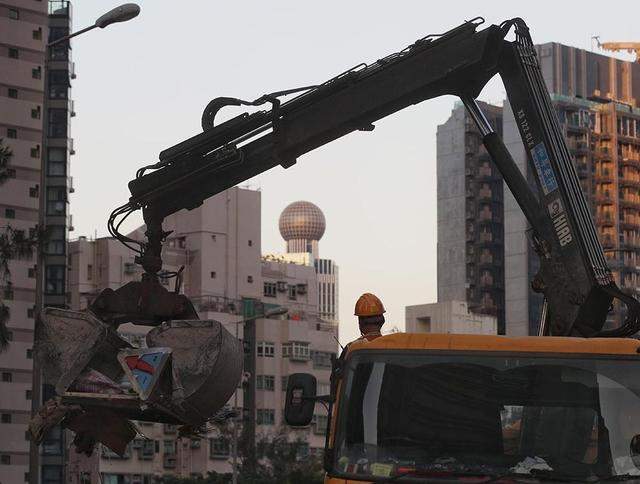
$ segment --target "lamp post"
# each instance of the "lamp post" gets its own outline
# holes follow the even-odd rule
[[[39,213],[38,222],[39,234],[43,234],[48,222],[46,213],[47,207],[47,192],[48,178],[47,174],[48,160],[49,111],[50,105],[49,70],[54,51],[52,47],[97,27],[104,28],[114,23],[127,21],[137,16],[140,11],[140,7],[132,2],[112,9],[97,19],[93,25],[50,42],[46,45],[45,52],[44,68],[43,131],[41,172],[40,176]],[[36,339],[38,334],[39,316],[45,304],[60,304],[60,301],[45,301],[44,291],[46,287],[46,267],[50,257],[59,258],[61,256],[52,256],[48,257],[45,253],[45,241],[41,239],[38,243],[37,252],[36,307],[37,316],[35,320],[34,335],[34,348],[37,343]],[[42,398],[42,385],[40,369],[36,360],[34,358],[32,377],[32,413],[34,414],[38,411]],[[40,457],[39,446],[32,441],[30,445],[29,472],[29,483],[34,484],[40,484]],[[69,2],[61,2],[62,8],[53,13],[54,18],[57,13],[68,20],[69,14]],[[63,226],[65,235],[64,239],[65,249],[63,256],[66,260],[66,221],[60,224]],[[65,210],[64,217],[69,216]],[[68,58],[64,58],[68,63]]]
[[[140,12],[140,7],[134,3],[127,3],[113,9],[104,14],[97,19],[94,24],[85,28],[55,40],[47,44],[47,49],[59,43],[70,39],[98,27],[100,28],[104,28],[114,23],[124,22],[136,17]]]
[[[251,316],[235,322],[235,336],[239,340],[239,328],[241,324],[245,326],[245,331],[247,323],[251,323],[253,336],[247,340],[246,335],[246,330],[243,335],[243,346],[246,344],[250,345],[249,354],[245,353],[245,370],[247,367],[250,374],[247,384],[248,388],[244,395],[249,395],[249,399],[243,399],[243,408],[246,408],[247,400],[251,400],[251,412],[250,421],[253,422],[255,417],[255,324],[255,319],[266,318],[286,314],[288,309],[280,306],[256,315]],[[232,484],[237,484],[238,474],[237,464],[238,462],[238,418],[236,417],[233,424],[232,449]],[[234,395],[234,410],[238,408],[238,392],[236,388]],[[243,417],[245,412],[242,412]]]

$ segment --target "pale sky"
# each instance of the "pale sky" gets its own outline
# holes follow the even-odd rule
[[[528,23],[535,43],[554,41],[591,50],[593,34],[605,41],[640,41],[640,3],[636,0],[610,2],[578,1],[474,1],[436,2],[420,1],[326,0],[320,3],[299,1],[193,1],[138,0],[142,14],[132,21],[89,32],[72,43],[77,75],[72,92],[77,114],[71,127],[77,153],[70,162],[76,192],[70,197],[75,229],[71,235],[107,236],[106,223],[110,210],[128,200],[127,184],[138,167],[157,161],[158,152],[201,131],[200,119],[203,108],[213,97],[226,96],[253,99],[267,92],[320,83],[362,62],[370,63],[402,48],[427,34],[445,31],[481,14],[491,24],[519,15]],[[334,259],[340,266],[340,294],[341,341],[346,342],[358,335],[352,307],[361,292],[376,292],[387,306],[387,327],[404,328],[404,306],[436,301],[436,128],[448,118],[455,99],[445,96],[405,110],[376,123],[375,132],[354,133],[300,158],[297,164],[285,171],[280,166],[248,182],[262,191],[262,253],[284,251],[284,245],[277,228],[278,215],[289,202],[302,199],[316,203],[325,213],[328,228],[320,244],[321,256]],[[98,16],[119,3],[111,0],[83,0],[74,2],[74,26],[76,30],[93,23]],[[500,103],[505,96],[500,81],[489,84],[480,99]],[[134,219],[128,229],[141,222]]]

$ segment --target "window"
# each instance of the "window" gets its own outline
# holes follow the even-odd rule
[[[288,380],[288,375],[287,377],[286,375],[281,377],[281,387],[282,391],[286,391],[287,390]]]
[[[316,394],[320,396],[325,395],[329,395],[330,393],[330,385],[331,384],[327,383],[317,382],[317,387]]]
[[[229,441],[223,437],[219,437],[215,438],[209,438],[210,448],[210,458],[227,458],[230,454],[230,448]]]
[[[40,158],[40,145],[36,145],[36,146],[31,148],[30,151],[30,156],[33,158]]]
[[[217,271],[211,271],[210,275],[211,279],[215,279],[217,275],[216,272]]]
[[[275,377],[272,375],[256,375],[256,387],[258,390],[275,391]]]
[[[17,20],[19,20],[19,10],[14,8],[9,8],[8,11],[9,15],[8,15],[10,19]]]
[[[252,245],[252,240],[248,240],[248,246],[251,247]]]
[[[292,300],[295,300],[296,298],[296,286],[294,285],[289,285],[288,288],[288,298]]]
[[[262,357],[269,357],[273,358],[275,355],[275,347],[274,343],[270,342],[257,342],[257,356]]]
[[[317,351],[311,351],[311,355],[313,363],[313,368],[331,368],[332,364],[331,361],[333,353],[329,352]]]
[[[47,187],[47,215],[58,216],[64,216],[66,212],[66,187]]]
[[[49,99],[68,99],[68,91],[70,87],[69,74],[68,70],[51,70],[48,77],[49,91]]]
[[[277,293],[277,284],[273,282],[264,282],[263,291],[264,296],[267,297],[276,297]]]
[[[62,473],[62,466],[52,465],[42,465],[42,473],[41,480],[42,484],[63,484]]]
[[[52,295],[63,295],[65,291],[65,265],[47,265],[45,272],[45,293]]]
[[[212,234],[211,237],[212,241],[215,242],[216,242],[217,238],[215,234]]]
[[[47,174],[50,176],[66,176],[66,163],[67,153],[65,148],[48,148],[47,167]]]
[[[25,393],[25,399],[27,400],[31,400],[32,398],[32,390],[26,390]]]
[[[32,71],[32,78],[37,79],[41,79],[42,74],[42,70],[41,66],[36,67],[38,68],[33,68]]]
[[[165,455],[174,455],[176,452],[176,441],[174,440],[164,440],[163,443],[163,451]]]
[[[257,409],[257,416],[256,423],[259,425],[275,425],[275,409]]]
[[[29,188],[29,196],[32,198],[38,198],[39,194],[39,185],[35,185],[35,186]]]
[[[283,344],[282,347],[283,357],[287,358],[291,358],[292,360],[305,361],[309,360],[310,354],[309,343],[303,342],[289,342]]]
[[[8,88],[8,97],[16,99],[18,98],[18,90],[14,88]]]
[[[14,219],[15,217],[15,209],[10,208],[6,208],[5,211],[5,217],[10,219]]]
[[[17,130],[13,128],[7,128],[7,137],[10,138],[14,139],[17,138]]]
[[[66,138],[68,132],[67,128],[68,118],[68,113],[66,109],[62,108],[50,108],[48,116],[48,136],[54,138]]]
[[[19,57],[19,52],[17,48],[11,48],[11,46],[8,50],[8,56],[9,58],[18,59]]]
[[[12,382],[12,373],[8,372],[2,372],[2,382]]]
[[[0,464],[5,465],[10,465],[11,461],[10,458],[10,456],[5,454],[1,454],[3,455],[0,455]]]
[[[66,246],[66,230],[65,226],[49,226],[48,228],[46,241],[44,245],[44,250],[47,255],[64,255]],[[90,275],[87,279],[91,280]]]
[[[92,280],[93,278],[93,268],[92,264],[88,264],[87,267],[87,280]]]
[[[32,38],[35,40],[42,40],[42,28],[40,27],[37,29],[32,31]]]
[[[253,278],[250,274],[247,278],[247,282],[249,283],[253,283]]]
[[[33,268],[28,268],[28,278],[35,278],[36,271],[35,267]]]
[[[314,433],[320,435],[324,435],[327,429],[328,419],[328,415],[314,415],[312,423],[314,427]]]
[[[35,312],[35,308],[32,307],[27,309],[27,317],[31,319],[35,318],[34,317]]]
[[[33,357],[33,350],[31,349],[26,349],[26,358],[28,359],[32,359]]]
[[[16,178],[16,170],[13,168],[7,168],[6,171],[7,176],[10,178]]]
[[[12,421],[12,415],[8,413],[2,413],[0,416],[0,422],[4,424],[10,424]]]

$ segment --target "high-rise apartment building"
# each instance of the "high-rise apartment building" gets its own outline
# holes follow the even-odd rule
[[[437,128],[437,224],[438,302],[466,301],[471,312],[497,317],[498,332],[504,334],[504,272],[503,185],[502,178],[482,144],[482,137],[462,104],[457,103],[447,121]],[[479,104],[497,133],[502,132],[502,108],[484,103]]]
[[[321,391],[328,391],[331,357],[336,352],[335,327],[319,317],[317,275],[313,265],[261,257],[261,236],[260,191],[232,188],[208,200],[199,208],[169,216],[163,225],[165,230],[173,230],[163,249],[164,270],[175,271],[184,265],[182,290],[192,300],[201,319],[216,319],[245,342],[245,382],[227,404],[240,415],[239,425],[257,440],[270,437],[284,430],[290,439],[300,438],[306,441],[310,452],[320,452],[323,446],[327,412],[319,404],[314,423],[309,429],[293,432],[283,428],[284,392],[288,375],[299,371],[316,374]],[[102,446],[91,460],[72,454],[68,472],[70,482],[80,484],[84,478],[92,482],[116,483],[147,484],[156,476],[171,474],[187,477],[194,474],[206,475],[207,471],[230,472],[234,446],[232,437],[233,422],[229,422],[226,429],[212,429],[205,439],[178,439],[175,426],[140,423],[145,439],[141,437],[131,443],[123,459]],[[81,238],[70,243],[70,289],[73,308],[84,308],[105,287],[115,288],[140,278],[141,270],[134,262],[134,254],[114,239],[102,238],[94,241]],[[144,344],[144,335],[149,328],[123,325],[119,331],[134,343]],[[142,239],[143,228],[134,231],[133,237]],[[281,309],[269,319],[263,316],[274,309]],[[173,279],[160,279],[167,285],[173,284]]]
[[[43,154],[43,105],[45,54],[47,38],[47,2],[16,0],[9,0],[0,5],[0,140],[12,153],[7,167],[0,167],[4,180],[0,181],[0,233],[6,234],[9,227],[26,237],[37,233],[41,161]],[[8,325],[10,345],[0,353],[0,483],[22,483],[29,479],[29,442],[26,435],[27,425],[30,418],[32,400],[32,354],[36,293],[36,255],[8,260],[10,277],[0,276],[0,310],[9,309]]]
[[[640,158],[640,65],[557,43],[547,43],[535,47],[543,74],[570,150],[604,250],[617,282],[623,289],[637,295],[640,284]],[[531,291],[530,282],[538,269],[538,261],[525,234],[527,223],[512,195],[505,188],[505,288],[507,333],[516,335],[537,334],[542,300],[541,296]],[[504,140],[516,162],[532,183],[533,179],[511,110],[505,106],[504,127]],[[618,306],[607,320],[607,327],[619,326],[624,315]]]

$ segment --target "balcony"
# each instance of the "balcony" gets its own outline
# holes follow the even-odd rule
[[[630,166],[638,168],[640,168],[640,159],[639,159],[632,157],[625,157],[624,154],[620,162],[622,166]]]
[[[613,198],[612,198],[610,193],[609,192],[606,192],[602,193],[596,193],[595,198],[596,203],[601,204],[610,205],[608,204],[613,204]]]
[[[240,315],[242,312],[242,301],[221,296],[204,295],[190,298],[197,312],[216,312],[236,315]]]
[[[625,187],[640,188],[640,179],[626,178],[622,178],[618,181],[621,187]]]
[[[614,224],[614,218],[612,214],[610,213],[603,213],[596,216],[596,224],[604,226],[613,226]]]
[[[607,169],[602,169],[604,170],[598,171],[595,173],[594,177],[597,182],[610,183],[614,182],[613,181],[613,177],[611,172]]]

